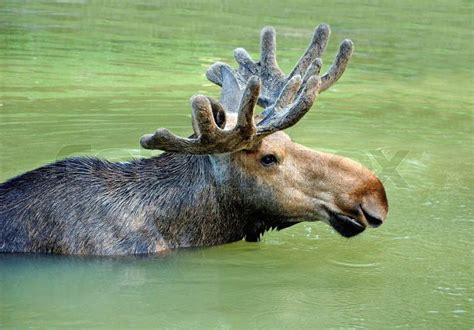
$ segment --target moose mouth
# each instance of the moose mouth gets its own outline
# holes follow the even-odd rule
[[[357,235],[363,232],[366,227],[355,220],[355,219],[345,215],[333,213],[331,213],[329,223],[338,233],[344,237],[349,238]]]

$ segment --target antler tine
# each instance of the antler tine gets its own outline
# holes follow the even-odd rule
[[[228,70],[232,72],[233,70],[229,65],[221,62],[216,62],[210,66],[206,72],[206,76],[208,80],[216,84],[217,85],[222,87],[222,75],[221,71],[223,67],[227,68]]]
[[[218,128],[213,115],[212,109],[212,105],[210,101],[207,97],[200,95],[191,97],[192,111],[192,121],[193,129],[196,135],[202,140],[211,140],[215,136],[218,131]]]
[[[321,84],[321,79],[317,76],[311,76],[308,80],[304,89],[300,94],[295,102],[287,106],[283,111],[270,113],[262,120],[257,125],[257,137],[263,137],[278,131],[283,130],[296,124],[311,108],[319,92]],[[280,97],[276,102],[280,104]]]
[[[256,126],[254,120],[254,110],[257,103],[258,98],[260,91],[260,80],[257,76],[252,76],[247,85],[242,96],[241,102],[240,102],[236,128],[240,130],[242,136],[245,140],[249,140],[255,135],[256,131]]]
[[[324,91],[330,87],[341,77],[344,72],[351,57],[353,52],[354,46],[352,40],[346,39],[340,44],[339,50],[333,63],[328,71],[322,78],[321,92]]]
[[[258,69],[257,64],[251,57],[244,48],[238,48],[234,50],[234,57],[237,62],[240,65],[239,70],[240,70],[249,74],[253,75],[258,73]]]
[[[171,152],[181,152],[193,154],[210,154],[231,152],[243,149],[249,146],[253,141],[255,137],[257,129],[254,120],[254,110],[260,90],[260,81],[258,77],[251,77],[243,93],[238,111],[238,115],[237,124],[231,129],[222,129],[217,125],[213,111],[219,115],[223,110],[218,103],[208,97],[200,95],[191,98],[193,127],[195,135],[188,138],[178,137],[166,129],[159,129],[153,134],[148,134],[143,136],[140,141],[141,145],[147,149],[158,149]]]
[[[141,137],[140,142],[141,146],[146,149],[158,149],[167,151],[176,152],[187,149],[194,142],[190,139],[186,139],[179,137],[175,135],[165,128],[157,129],[156,132],[152,134],[147,134]]]
[[[322,23],[315,30],[313,37],[305,52],[289,75],[289,77],[293,77],[295,75],[303,75],[311,64],[317,59],[320,58],[326,47],[330,34],[330,27],[326,24]]]
[[[264,27],[261,32],[261,53],[260,64],[269,71],[281,72],[277,64],[276,57],[276,33],[273,27]]]
[[[299,91],[298,92],[298,96],[302,91],[302,90],[312,76],[317,75],[319,76],[322,65],[322,62],[320,58],[316,58],[306,71],[304,75],[301,87]]]
[[[301,78],[298,74],[290,79],[283,89],[275,104],[274,108],[276,112],[278,112],[284,109],[287,105],[292,103],[302,83]]]

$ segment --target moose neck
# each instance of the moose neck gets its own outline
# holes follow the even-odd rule
[[[222,162],[216,162],[211,156],[203,155],[193,155],[177,153],[165,153],[157,157],[142,161],[146,170],[141,170],[149,187],[147,199],[153,201],[154,217],[157,229],[170,247],[203,246],[221,244],[239,240],[244,237],[246,226],[249,220],[247,212],[241,211],[246,209],[235,190],[228,185],[229,168]]]

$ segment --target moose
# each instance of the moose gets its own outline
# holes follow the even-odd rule
[[[333,85],[343,74],[353,51],[353,41],[343,40],[333,63],[325,74],[320,76],[321,56],[326,47],[330,33],[329,25],[321,24],[316,28],[310,44],[289,75],[285,75],[276,63],[276,31],[270,26],[261,31],[261,57],[257,63],[242,47],[233,51],[238,65],[237,69],[220,62],[213,64],[207,71],[207,79],[221,87],[220,100],[198,94],[191,98],[193,134],[186,138],[177,136],[163,128],[142,137],[140,141],[142,148],[163,150],[159,156],[116,163],[89,157],[67,158],[17,176],[0,185],[0,252],[52,253],[74,255],[114,255],[147,254],[184,247],[212,246],[241,240],[258,241],[265,232],[272,229],[280,230],[304,221],[324,221],[345,237],[355,236],[369,227],[379,227],[384,221],[389,210],[384,186],[373,172],[353,160],[332,154],[314,151],[292,141],[283,130],[294,125],[309,111],[318,95]],[[264,109],[256,114],[256,105]]]

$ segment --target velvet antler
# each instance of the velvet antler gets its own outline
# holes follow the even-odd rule
[[[228,64],[216,63],[207,70],[207,78],[222,87],[219,103],[208,97],[199,95],[192,98],[192,112],[194,135],[188,138],[179,137],[163,128],[142,137],[141,144],[144,148],[195,154],[209,154],[233,152],[251,148],[264,137],[275,132],[293,126],[308,112],[318,94],[328,88],[337,81],[344,72],[353,50],[353,43],[349,40],[343,41],[333,64],[327,73],[320,78],[319,73],[322,64],[320,57],[326,46],[329,35],[329,27],[323,23],[316,30],[309,46],[290,74],[286,77],[278,66],[276,60],[276,44],[274,28],[268,27],[263,29],[261,35],[261,58],[259,62],[254,62],[243,48],[235,49],[235,56],[240,68],[234,71]],[[260,121],[255,125],[254,110],[257,103],[265,107]],[[236,124],[229,129],[225,124],[225,115],[237,114]]]
[[[165,128],[158,129],[154,134],[148,134],[143,136],[140,142],[143,147],[147,149],[157,149],[174,152],[179,152],[195,154],[203,154],[224,153],[239,150],[248,147],[254,138],[256,133],[256,126],[254,120],[254,110],[260,90],[260,82],[258,77],[251,77],[242,95],[238,109],[238,116],[236,125],[231,129],[225,129],[218,126],[215,118],[215,114],[220,112],[221,105],[210,98],[200,95],[195,96],[191,99],[193,128],[195,132],[194,136],[188,138],[178,137]]]
[[[234,52],[234,56],[239,65],[238,69],[234,70],[226,64],[218,62],[211,66],[207,72],[207,79],[222,87],[225,78],[222,74],[224,68],[235,76],[235,81],[238,82],[240,87],[244,86],[249,77],[255,75],[260,77],[262,81],[262,91],[258,101],[259,106],[266,107],[273,105],[284,87],[292,78],[298,75],[303,76],[302,86],[304,86],[310,77],[319,73],[322,63],[320,58],[326,47],[330,33],[330,27],[326,24],[321,24],[316,28],[312,39],[307,49],[303,55],[299,60],[289,75],[285,75],[278,66],[276,58],[276,35],[275,30],[271,27],[263,28],[261,34],[261,54],[260,61],[255,62],[243,48],[237,48]],[[341,77],[345,70],[353,51],[353,44],[351,40],[346,39],[341,44],[335,59],[329,70],[321,78],[320,93],[330,87]]]

